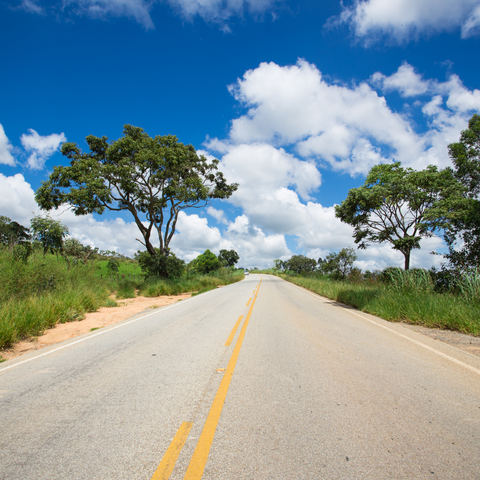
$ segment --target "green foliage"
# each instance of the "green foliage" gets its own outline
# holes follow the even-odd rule
[[[58,254],[61,250],[63,245],[63,240],[69,233],[68,228],[57,220],[52,219],[49,215],[44,216],[36,216],[31,219],[31,227],[33,234],[34,240],[39,241],[43,246],[43,257],[48,252],[55,253],[58,258]]]
[[[28,242],[23,242],[25,243],[19,243],[14,246],[12,252],[13,260],[18,262],[19,261],[25,263],[27,263],[28,259],[31,255],[33,252],[33,248],[32,244]]]
[[[6,245],[12,250],[16,245],[28,243],[32,236],[29,233],[29,229],[25,227],[5,216],[0,216],[0,244]]]
[[[176,295],[189,292],[197,292],[206,289],[212,289],[222,285],[228,285],[239,281],[244,278],[243,272],[239,271],[233,271],[229,269],[221,269],[216,271],[214,275],[191,275],[177,279],[161,279],[157,277],[149,277],[140,287],[140,294],[149,297],[154,297],[162,295]]]
[[[159,249],[155,249],[156,254],[152,256],[149,252],[145,251],[137,253],[138,262],[144,272],[149,276],[156,276],[166,278],[178,278],[182,276],[185,270],[185,262],[181,259],[177,258],[172,252],[167,256],[160,253]]]
[[[70,267],[71,263],[77,264],[80,262],[86,264],[90,260],[96,258],[98,252],[98,248],[93,248],[89,246],[85,246],[81,244],[79,240],[74,238],[67,238],[63,243],[61,251],[62,256],[64,257],[67,263],[68,267]]]
[[[75,268],[68,270],[66,263],[57,260],[53,257],[48,255],[37,259],[30,258],[27,262],[13,262],[13,254],[4,248],[0,253],[0,348],[8,347],[20,339],[40,334],[46,329],[53,326],[57,323],[81,319],[84,312],[93,311],[103,305],[108,293],[105,283],[95,276],[95,269],[91,267]]]
[[[299,274],[302,274],[315,271],[317,263],[316,260],[306,257],[302,255],[294,255],[288,260],[280,264],[283,269]]]
[[[449,154],[454,166],[454,175],[462,184],[465,188],[465,203],[463,209],[457,209],[457,215],[453,216],[445,234],[445,239],[450,251],[445,256],[449,264],[449,268],[456,270],[459,274],[476,269],[480,264],[480,132],[480,115],[475,114],[471,118],[467,129],[461,132],[460,142],[449,145]]]
[[[331,275],[335,279],[345,279],[353,272],[353,265],[357,257],[354,249],[350,247],[344,248],[338,253],[333,252],[327,255],[326,259],[319,258],[318,261],[320,271],[324,274]]]
[[[433,327],[456,330],[475,335],[480,335],[480,300],[472,301],[468,298],[459,295],[434,293],[431,289],[419,289],[414,286],[422,283],[427,277],[421,278],[423,274],[414,275],[413,283],[402,287],[402,294],[398,288],[403,280],[399,277],[400,284],[387,284],[380,282],[372,284],[365,282],[359,283],[349,283],[315,278],[293,277],[281,275],[284,279],[336,301],[355,307],[363,311],[391,321],[401,321]],[[408,277],[409,282],[413,277]]]
[[[440,171],[432,164],[422,171],[401,167],[400,162],[378,165],[371,169],[363,186],[350,190],[346,199],[339,205],[335,206],[336,215],[341,221],[354,226],[354,239],[360,248],[365,248],[371,243],[379,243],[388,242],[405,256],[405,270],[409,270],[411,250],[419,248],[421,239],[430,236],[435,232],[447,226],[448,220],[463,202],[463,188],[448,169]]]
[[[221,263],[217,257],[214,253],[207,249],[204,253],[200,255],[190,263],[190,265],[196,273],[205,274],[218,270],[221,266]]]
[[[115,273],[119,271],[119,263],[117,259],[115,258],[110,258],[107,263],[107,270],[111,273]]]
[[[236,262],[237,264],[240,258],[236,251],[232,249],[233,250],[228,250],[222,249],[219,253],[218,258],[221,264],[225,266],[231,267],[235,267]]]
[[[43,183],[36,193],[36,200],[42,209],[50,210],[66,203],[71,205],[76,216],[95,212],[101,215],[105,210],[124,211],[131,213],[143,237],[143,244],[153,257],[157,254],[151,242],[152,230],[156,230],[160,243],[160,255],[166,255],[175,230],[179,212],[187,208],[206,206],[211,199],[229,198],[237,188],[237,184],[228,185],[221,172],[217,172],[219,161],[214,159],[210,164],[204,156],[198,156],[193,146],[180,143],[173,135],[151,137],[141,128],[125,124],[122,137],[110,143],[107,137],[96,137],[92,135],[85,137],[91,152],[82,152],[76,143],[63,143],[61,153],[70,160],[70,166],[56,166],[48,181]]]

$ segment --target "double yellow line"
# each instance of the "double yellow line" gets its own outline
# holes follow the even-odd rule
[[[230,359],[208,415],[203,429],[188,467],[185,475],[184,480],[198,480],[202,478],[217,426],[234,371],[257,296],[261,282],[261,279],[254,293],[253,300],[251,304]],[[183,422],[176,434],[162,460],[152,478],[152,480],[168,480],[193,425],[191,422]],[[241,315],[235,325],[225,345],[229,346],[240,324],[243,317]]]

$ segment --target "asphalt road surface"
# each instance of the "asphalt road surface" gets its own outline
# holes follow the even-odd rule
[[[164,308],[143,313],[118,324],[0,364],[0,478],[6,480],[105,479],[109,480],[210,479],[214,480],[273,479],[480,479],[480,358],[407,329],[331,302],[270,275],[251,275],[243,281]]]

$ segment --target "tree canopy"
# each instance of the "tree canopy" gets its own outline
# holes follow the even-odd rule
[[[466,130],[462,131],[459,142],[450,144],[448,148],[453,165],[454,176],[465,186],[465,207],[460,215],[453,218],[445,234],[445,239],[450,251],[445,256],[451,267],[460,272],[480,266],[480,141],[480,115],[473,115]]]
[[[229,267],[233,267],[238,262],[240,258],[238,254],[234,249],[230,250],[222,249],[219,253],[218,258],[221,264],[222,264]]]
[[[140,241],[152,256],[159,254],[168,256],[170,242],[175,232],[179,212],[188,208],[202,208],[212,199],[226,199],[238,188],[238,184],[228,184],[222,173],[218,171],[219,161],[215,159],[210,162],[203,156],[199,156],[192,145],[184,145],[173,135],[151,137],[141,128],[125,124],[122,137],[110,143],[107,137],[86,136],[86,141],[91,151],[83,153],[76,143],[63,143],[61,153],[70,160],[70,166],[56,166],[49,178],[36,192],[36,201],[42,209],[50,210],[66,203],[71,205],[76,216],[95,212],[101,215],[105,210],[130,212],[143,237]],[[158,235],[160,247],[157,251],[152,244],[152,230]]]
[[[319,258],[318,260],[319,270],[325,274],[332,274],[333,277],[337,279],[346,279],[353,270],[353,265],[357,257],[354,249],[350,247],[341,249],[339,253],[333,252],[327,255],[325,259]]]
[[[404,255],[404,269],[409,270],[411,250],[420,248],[420,239],[433,235],[434,232],[446,227],[450,219],[455,216],[455,211],[462,202],[463,187],[454,177],[452,171],[448,169],[439,171],[435,166],[430,165],[425,170],[417,171],[410,168],[403,168],[399,162],[374,166],[370,171],[363,186],[349,190],[346,200],[334,207],[336,215],[341,221],[354,227],[354,240],[359,248],[366,248],[369,244],[387,242]]]
[[[68,228],[59,221],[53,219],[47,215],[48,216],[36,216],[31,219],[31,227],[34,239],[42,243],[43,247],[43,257],[49,251],[56,254],[58,259],[58,254],[61,250],[63,245],[63,240],[69,233]]]

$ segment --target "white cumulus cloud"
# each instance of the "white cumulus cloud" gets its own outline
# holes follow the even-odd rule
[[[0,164],[4,164],[12,166],[16,164],[15,160],[12,154],[13,148],[8,138],[5,133],[3,126],[0,123]]]
[[[23,134],[20,139],[24,148],[29,155],[27,162],[28,167],[33,170],[40,170],[44,168],[46,160],[54,154],[58,149],[61,143],[65,142],[67,139],[63,133],[44,136],[39,135],[35,130],[29,129],[29,134]]]
[[[339,17],[330,19],[329,24],[347,23],[351,26],[357,37],[365,39],[367,44],[385,36],[394,42],[403,42],[417,38],[422,35],[445,31],[461,29],[461,37],[466,38],[480,33],[480,0],[356,0],[352,6],[345,6]]]

